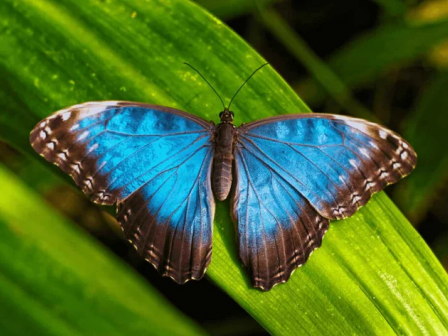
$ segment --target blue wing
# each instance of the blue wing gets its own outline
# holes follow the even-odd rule
[[[139,252],[164,275],[169,276],[179,283],[202,277],[211,259],[212,222],[214,214],[214,203],[210,182],[213,153],[212,140],[214,125],[199,118],[181,111],[159,106],[128,102],[92,102],[69,107],[50,116],[38,124],[31,133],[30,140],[35,150],[49,161],[55,163],[65,172],[71,175],[77,185],[97,203],[109,205],[118,203],[117,217],[121,224],[127,239],[131,241]]]
[[[340,116],[313,113],[270,118],[241,126],[237,134],[238,139],[235,154],[237,181],[233,203],[233,216],[238,224],[239,254],[245,265],[250,269],[255,286],[266,289],[287,280],[293,270],[304,263],[314,249],[320,246],[323,236],[328,228],[328,220],[341,219],[350,216],[370,199],[372,194],[397,181],[411,172],[416,163],[416,155],[411,146],[396,134],[378,125],[363,120]]]

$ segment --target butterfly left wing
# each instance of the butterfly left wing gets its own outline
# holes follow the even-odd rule
[[[97,203],[109,205],[118,203],[117,217],[121,224],[127,239],[131,241],[142,256],[150,262],[164,275],[169,276],[179,283],[202,277],[211,259],[212,222],[214,213],[214,203],[210,183],[211,165],[214,151],[212,141],[214,125],[190,114],[166,107],[130,102],[109,102],[84,103],[56,112],[38,124],[31,133],[30,140],[34,149],[49,161],[55,163],[65,172],[71,175],[77,185]]]
[[[255,287],[269,289],[276,284],[286,281],[294,269],[303,264],[314,249],[320,246],[323,236],[328,228],[328,220],[341,219],[350,216],[370,199],[373,194],[410,173],[416,164],[416,154],[407,142],[391,131],[373,123],[354,118],[315,113],[307,114],[279,116],[258,121],[242,126],[238,129],[235,156],[236,185],[232,213],[238,225],[239,252],[244,264],[250,269]]]

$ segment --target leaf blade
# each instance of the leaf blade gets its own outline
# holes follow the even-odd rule
[[[0,296],[9,307],[1,309],[3,314],[2,326],[8,321],[12,321],[11,326],[20,335],[20,329],[40,331],[44,334],[63,335],[82,335],[95,333],[113,335],[121,335],[125,333],[136,333],[175,334],[179,335],[203,333],[200,329],[170,306],[152,289],[129,269],[111,255],[84,233],[50,209],[47,205],[4,168],[0,166],[1,193],[9,195],[0,199],[0,230],[2,237],[0,248],[1,265],[0,270]],[[23,313],[27,318],[28,324],[23,321]]]

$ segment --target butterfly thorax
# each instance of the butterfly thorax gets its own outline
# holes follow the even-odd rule
[[[236,129],[233,123],[233,113],[227,110],[220,113],[221,123],[217,125],[215,135],[215,151],[213,165],[213,189],[215,196],[218,200],[224,200],[228,197],[232,183],[232,166],[234,158],[233,152]]]

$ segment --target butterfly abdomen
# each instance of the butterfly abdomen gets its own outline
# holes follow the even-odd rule
[[[222,123],[217,126],[215,141],[215,152],[213,164],[213,172],[212,181],[213,191],[216,198],[221,201],[226,199],[228,197],[232,184],[232,167],[234,158],[233,151],[233,147],[235,131],[233,124],[227,123]]]

